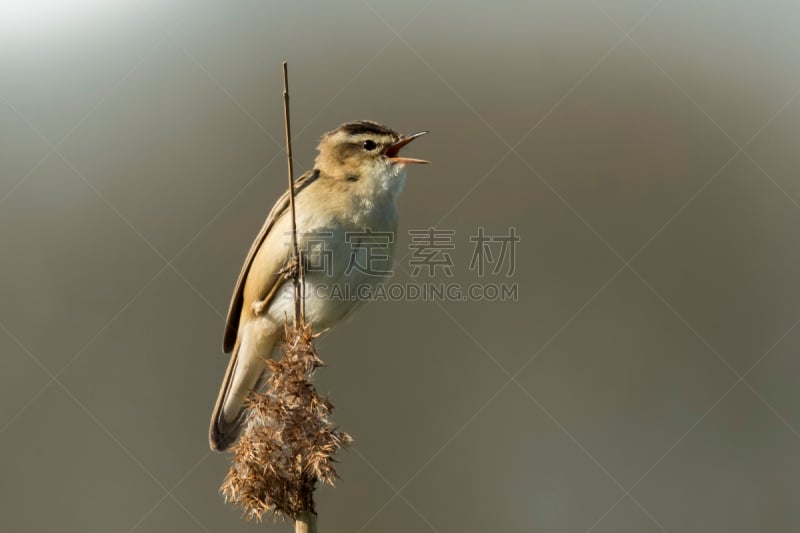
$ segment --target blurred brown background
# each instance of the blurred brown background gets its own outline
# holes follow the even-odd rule
[[[25,532],[175,532],[290,531],[288,524],[247,524],[217,494],[229,458],[208,451],[206,427],[227,359],[220,351],[225,309],[245,252],[285,182],[279,62],[289,61],[297,169],[310,167],[319,135],[346,120],[370,118],[404,131],[432,130],[407,153],[434,160],[434,165],[412,169],[402,203],[400,252],[408,251],[408,229],[455,229],[455,281],[471,283],[469,239],[479,225],[495,235],[516,227],[518,302],[374,302],[319,345],[327,366],[316,379],[336,404],[335,420],[356,438],[355,448],[342,455],[338,487],[318,490],[321,532],[370,532],[770,532],[800,530],[800,397],[798,392],[800,188],[797,141],[800,130],[800,5],[796,2],[603,0],[467,3],[439,0],[323,2],[187,2],[10,0],[0,6],[0,408],[2,530]],[[407,282],[407,257],[394,279]]]

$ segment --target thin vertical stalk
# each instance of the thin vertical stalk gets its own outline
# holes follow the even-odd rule
[[[317,533],[316,520],[316,515],[312,512],[304,511],[296,518],[295,525],[295,533]]]
[[[305,326],[305,287],[303,266],[298,244],[295,199],[295,191],[293,173],[293,163],[291,137],[290,114],[288,84],[288,73],[287,62],[282,62],[283,82],[283,92],[284,114],[288,176],[293,254],[296,269],[293,273],[294,297],[294,306],[293,321],[294,327],[293,334],[296,338]],[[295,519],[295,533],[317,533],[316,524],[316,515],[309,509],[305,509]]]
[[[295,328],[305,324],[305,296],[304,271],[298,246],[297,235],[294,180],[293,178],[293,165],[289,102],[287,62],[282,62],[283,78],[283,93],[284,113],[288,175],[292,239],[293,256],[297,269],[293,275],[294,295],[294,324]]]

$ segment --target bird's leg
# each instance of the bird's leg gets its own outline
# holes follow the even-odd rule
[[[272,289],[263,299],[252,302],[251,308],[256,316],[263,314],[275,293],[285,281],[292,279],[299,275],[298,264],[294,257],[291,257],[286,265],[278,273],[279,280],[274,284]]]
[[[262,300],[254,301],[251,306],[254,314],[257,316],[262,315],[265,310],[267,306],[267,299]]]

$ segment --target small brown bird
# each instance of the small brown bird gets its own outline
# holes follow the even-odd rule
[[[424,132],[403,136],[383,125],[370,121],[357,121],[344,124],[322,136],[314,168],[295,181],[295,202],[298,244],[303,253],[303,265],[326,265],[322,268],[305,267],[305,318],[317,332],[327,329],[353,312],[370,292],[355,289],[361,286],[374,288],[385,280],[391,271],[398,218],[396,201],[406,182],[406,165],[429,162],[399,156],[399,150]],[[262,383],[266,369],[264,361],[276,348],[283,335],[285,320],[293,314],[293,284],[285,274],[292,260],[288,190],[274,205],[248,253],[234,289],[224,334],[223,350],[231,355],[211,420],[210,443],[212,450],[225,450],[236,441],[241,430],[248,395]],[[339,295],[350,294],[355,297],[334,297],[331,290],[338,286]],[[373,253],[376,246],[381,248],[379,253]]]

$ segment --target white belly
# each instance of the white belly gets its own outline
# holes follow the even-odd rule
[[[391,243],[386,237],[355,237],[364,230],[350,230],[350,243],[346,237],[347,231],[341,230],[334,231],[319,229],[304,234],[313,234],[311,245],[302,238],[300,247],[307,254],[307,262],[311,265],[305,273],[305,305],[306,319],[317,332],[331,327],[361,306],[377,287],[391,277],[396,238],[394,234],[396,226],[371,230],[377,232],[388,232],[392,234]],[[270,319],[281,323],[293,315],[294,303],[294,287],[292,281],[286,281],[280,288],[268,311]]]

